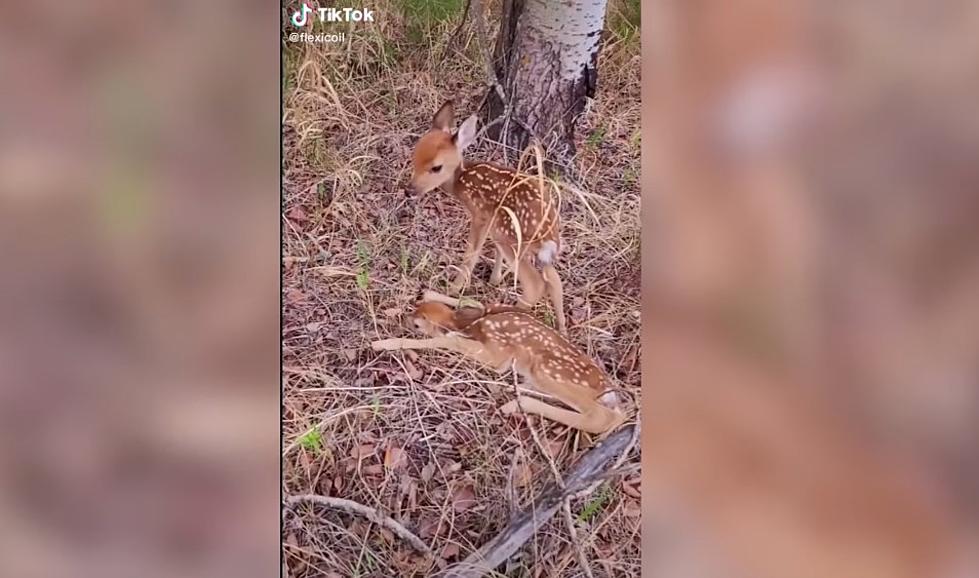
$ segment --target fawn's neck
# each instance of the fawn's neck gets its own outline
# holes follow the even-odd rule
[[[449,194],[455,197],[463,203],[467,210],[472,210],[471,193],[467,189],[460,181],[462,176],[466,170],[465,162],[462,162],[455,170],[452,178],[442,185],[443,190]]]
[[[465,162],[463,161],[455,170],[451,179],[450,179],[443,184],[443,189],[448,193],[457,196],[459,191],[464,188],[458,185],[461,176],[465,169]]]

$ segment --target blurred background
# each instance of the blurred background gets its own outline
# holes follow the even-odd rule
[[[969,553],[977,544],[979,329],[977,42],[978,8],[965,0],[818,3],[799,0],[700,1],[643,5],[644,153],[644,566],[650,576],[693,577],[965,578],[979,575],[979,566]],[[279,7],[255,2],[0,2],[0,297],[0,576],[268,576],[278,572]]]
[[[255,2],[0,2],[0,323],[0,576],[273,576],[279,572],[278,392],[279,10],[274,4]]]
[[[785,578],[804,577],[914,578],[979,576],[975,555],[979,512],[979,246],[979,74],[979,4],[957,0],[839,3],[792,0],[652,2],[643,13],[644,149],[644,439],[644,567],[649,576]]]

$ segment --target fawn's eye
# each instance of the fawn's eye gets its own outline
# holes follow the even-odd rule
[[[431,172],[434,173],[438,173],[442,169],[442,165],[436,165],[431,168]]]

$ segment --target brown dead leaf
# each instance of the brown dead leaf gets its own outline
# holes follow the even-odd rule
[[[633,518],[639,518],[641,515],[641,507],[640,503],[633,500],[625,500],[623,504],[623,512],[626,517]]]
[[[434,474],[435,468],[435,464],[432,462],[428,462],[422,469],[421,473],[421,477],[422,481],[426,483],[431,481]]]
[[[374,455],[377,447],[373,444],[358,444],[353,447],[350,456],[356,460],[362,460],[367,457]]]
[[[359,538],[363,538],[366,536],[368,528],[367,527],[367,523],[358,518],[353,520],[348,529],[350,533]]]
[[[288,211],[287,215],[288,219],[296,223],[303,223],[308,221],[308,216],[306,212],[302,206],[296,206]]]
[[[306,296],[304,292],[298,289],[294,288],[290,288],[285,291],[285,301],[290,304],[298,304],[306,302]]]
[[[407,459],[405,451],[400,447],[393,445],[389,445],[385,453],[384,462],[385,467],[392,470],[400,468],[406,463]]]
[[[347,358],[347,360],[352,362],[356,360],[358,354],[358,350],[354,349],[343,349],[342,351],[343,355]]]
[[[514,475],[514,486],[520,488],[524,487],[530,484],[533,478],[532,474],[532,470],[529,464],[523,463],[516,468]]]
[[[365,466],[362,470],[365,475],[372,476],[379,476],[384,474],[384,467],[380,464],[373,464],[371,465]]]
[[[434,517],[424,517],[419,521],[418,532],[420,537],[429,538],[435,536],[439,525],[439,519]]]
[[[394,533],[382,526],[378,528],[378,531],[386,543],[391,544],[395,542],[395,538]]]
[[[548,440],[545,444],[549,453],[551,457],[555,459],[559,458],[561,454],[564,449],[566,441],[562,437],[557,439],[552,439]]]
[[[454,557],[458,555],[460,551],[459,545],[451,541],[443,548],[440,554],[441,558],[445,559],[449,559]]]
[[[383,309],[382,313],[385,317],[390,318],[398,317],[401,314],[402,310],[396,307],[391,308]]]
[[[476,498],[474,490],[471,485],[463,485],[456,489],[452,497],[452,504],[455,511],[460,513],[465,511],[476,505]]]
[[[415,366],[409,359],[405,359],[404,362],[407,373],[411,379],[416,380],[421,380],[424,375],[424,373]]]
[[[622,491],[627,495],[641,500],[641,478],[637,476],[634,478],[622,481],[621,486]]]

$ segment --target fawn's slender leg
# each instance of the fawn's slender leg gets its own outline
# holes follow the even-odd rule
[[[385,350],[426,349],[452,349],[454,344],[455,339],[444,336],[422,339],[398,338],[394,338],[375,341],[371,343],[371,348],[378,351]]]
[[[375,341],[371,343],[372,349],[377,350],[436,349],[453,351],[463,354],[479,361],[483,361],[486,357],[487,350],[481,343],[458,335],[444,335],[425,339],[393,338]]]
[[[476,361],[492,367],[500,366],[505,361],[493,356],[492,352],[484,347],[482,343],[456,335],[447,335],[424,339],[395,338],[376,341],[372,342],[371,347],[375,350],[438,349],[456,352]]]
[[[449,306],[450,307],[459,307],[462,303],[461,299],[448,296],[432,290],[425,290],[422,295],[421,301],[426,302],[441,303]],[[474,300],[466,299],[466,304],[468,305],[472,304],[481,308],[485,308],[482,304]]]
[[[524,257],[515,265],[516,275],[520,283],[523,292],[518,300],[519,305],[528,309],[534,307],[541,297],[547,285],[539,272],[528,257]]]
[[[606,407],[594,401],[589,403],[581,413],[556,407],[536,398],[528,396],[519,396],[515,399],[500,407],[501,412],[508,414],[514,413],[518,408],[527,413],[537,415],[589,433],[599,434],[611,430],[624,422],[625,416],[620,412]]]
[[[468,244],[459,272],[454,280],[450,285],[448,289],[449,293],[454,294],[459,294],[468,281],[478,259],[486,240],[489,231],[490,219],[482,219],[478,220],[473,218],[470,226]]]
[[[555,315],[557,330],[561,333],[566,333],[566,320],[563,307],[563,287],[559,276],[553,265],[545,265],[543,268],[543,276],[547,284],[547,290],[550,296]]]
[[[503,277],[504,256],[501,248],[497,244],[495,247],[495,258],[494,267],[490,276],[489,283],[493,285],[497,285],[502,281]]]

